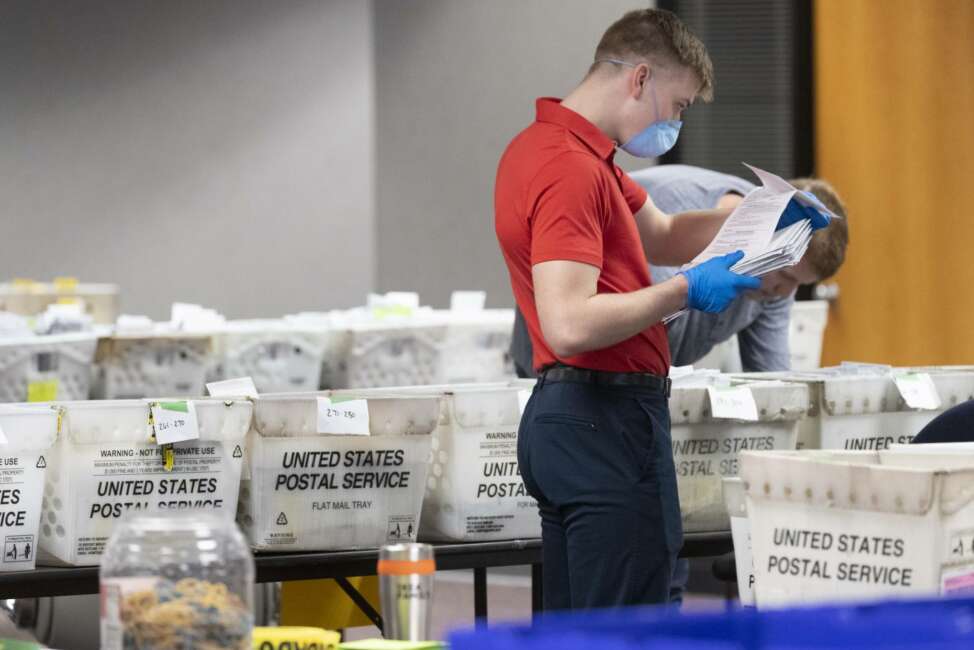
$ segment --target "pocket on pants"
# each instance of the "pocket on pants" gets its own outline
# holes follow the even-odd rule
[[[546,413],[535,416],[534,423],[539,424],[550,424],[570,426],[577,426],[587,428],[593,430],[597,429],[595,422],[589,419],[571,414],[561,413]]]

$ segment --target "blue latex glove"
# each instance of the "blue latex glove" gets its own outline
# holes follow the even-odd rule
[[[811,192],[803,191],[802,194],[813,202],[819,209],[803,205],[797,202],[794,197],[790,200],[780,218],[776,228],[778,230],[789,226],[803,219],[810,219],[813,231],[828,226],[829,220],[825,207]]]
[[[680,273],[686,277],[689,286],[688,291],[687,306],[692,309],[710,313],[719,313],[728,307],[730,303],[745,291],[758,289],[761,284],[759,279],[730,272],[730,268],[744,257],[742,250],[737,252],[714,258]]]

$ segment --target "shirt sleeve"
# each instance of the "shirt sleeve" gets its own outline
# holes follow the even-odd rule
[[[621,188],[626,201],[633,215],[640,210],[646,202],[648,194],[646,189],[627,174],[623,172],[616,166],[617,171],[621,173],[620,180]]]
[[[738,337],[742,368],[746,372],[786,371],[790,369],[789,330],[791,309],[794,302],[794,295],[788,297],[764,303],[762,311],[752,323],[738,333]]]
[[[531,234],[531,265],[556,260],[575,261],[603,268],[603,235],[608,209],[603,176],[595,166],[568,155],[548,164],[529,185],[527,201]]]

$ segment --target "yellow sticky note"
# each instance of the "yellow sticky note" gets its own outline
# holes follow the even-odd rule
[[[58,379],[51,379],[51,380],[28,382],[28,391],[27,402],[45,402],[57,400],[58,386]]]

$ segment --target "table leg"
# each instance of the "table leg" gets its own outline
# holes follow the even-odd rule
[[[484,567],[473,568],[474,574],[474,603],[476,624],[479,626],[486,626],[488,613],[487,594],[487,569]]]

